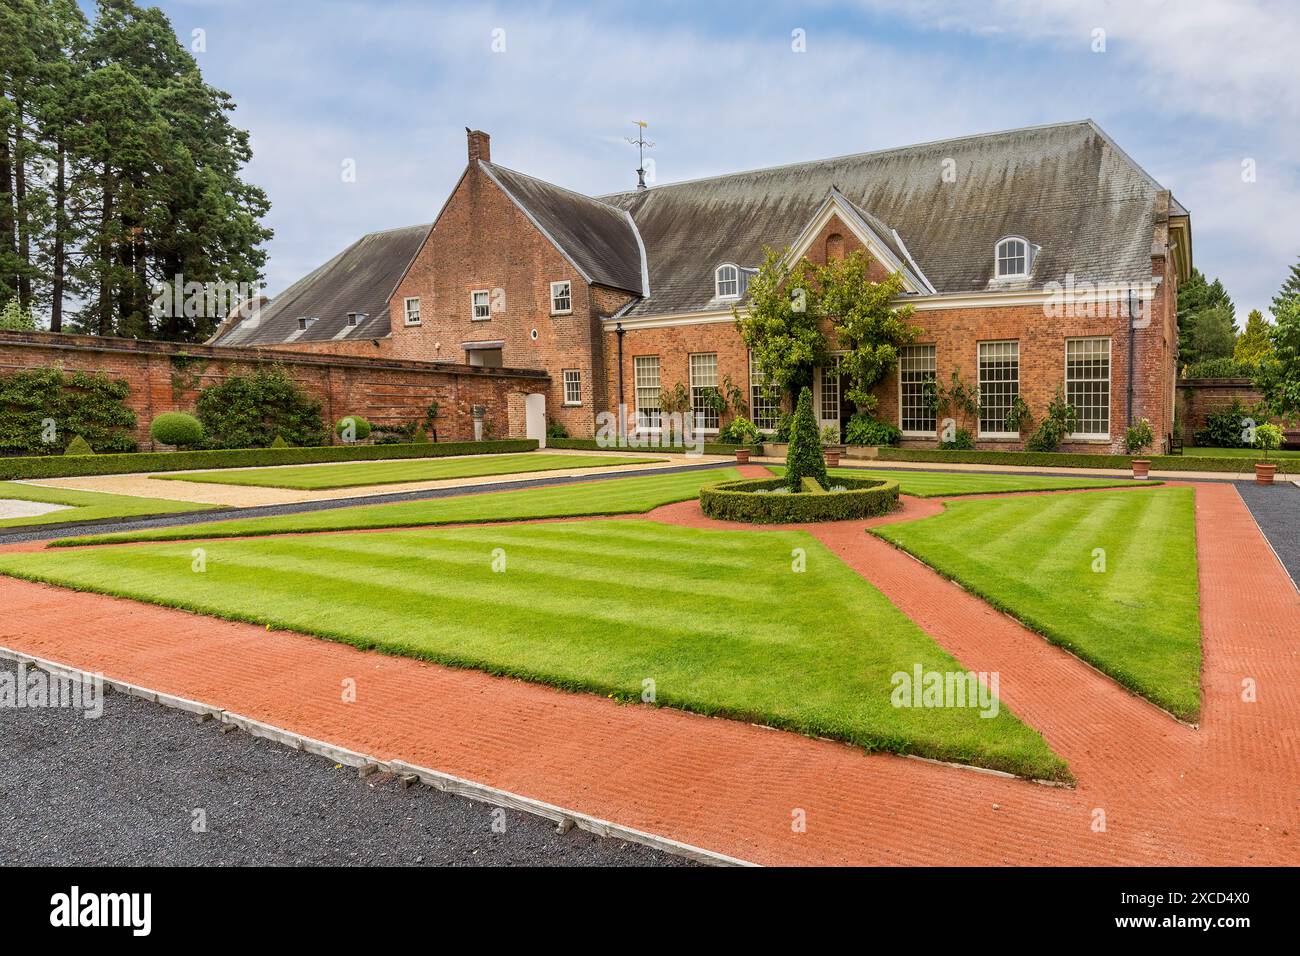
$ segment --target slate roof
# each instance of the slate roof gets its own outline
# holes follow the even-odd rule
[[[557,186],[502,166],[480,161],[482,167],[585,276],[589,281],[640,295],[643,291],[642,256],[636,230],[625,211],[601,201]]]
[[[265,306],[256,319],[244,320],[217,334],[208,344],[227,346],[246,346],[304,341],[346,340],[384,337],[390,333],[389,298],[432,226],[426,224],[367,234],[343,252],[292,285]],[[352,328],[346,324],[349,312],[365,313],[368,317]],[[306,331],[299,330],[299,318],[316,318]]]
[[[1008,288],[1037,288],[1073,273],[1076,282],[1128,283],[1148,280],[1159,184],[1119,148],[1093,121],[1086,120],[966,137],[714,177],[592,198],[490,162],[479,164],[589,281],[642,296],[618,316],[639,317],[724,308],[714,297],[714,268],[727,261],[750,269],[762,263],[764,246],[780,249],[792,244],[831,196],[844,199],[906,268],[913,264],[938,293],[968,293]],[[219,332],[212,344],[239,345],[372,337],[389,334],[388,299],[431,227],[424,225],[370,234],[275,298],[254,328],[248,321]],[[1038,248],[1028,280],[1011,287],[994,279],[994,247],[1000,237],[1021,235]],[[355,329],[346,328],[346,314],[365,311],[370,317]],[[299,331],[298,318],[318,318],[307,331]],[[1172,199],[1170,215],[1188,215],[1184,207]],[[944,181],[948,160],[956,181]]]
[[[601,197],[631,212],[647,251],[651,295],[622,314],[630,317],[700,310],[714,306],[713,266],[728,261],[752,268],[763,260],[763,246],[781,249],[793,241],[835,187],[873,222],[897,231],[920,269],[940,293],[978,292],[994,288],[994,246],[1001,237],[1020,234],[1039,247],[1027,285],[1034,288],[1073,273],[1077,281],[1131,282],[1149,280],[1156,194],[1162,188],[1089,120],[968,137],[721,176]],[[956,182],[943,181],[944,160],[952,159]],[[1186,214],[1175,202],[1170,212]]]

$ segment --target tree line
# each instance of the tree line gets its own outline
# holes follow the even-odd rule
[[[203,341],[224,316],[187,314],[177,307],[159,315],[153,307],[156,286],[177,282],[259,284],[271,232],[261,224],[270,206],[265,193],[240,177],[251,156],[248,133],[232,125],[233,100],[204,81],[195,56],[177,37],[167,17],[158,8],[142,8],[130,0],[100,0],[92,23],[73,0],[2,0],[0,13],[0,302],[8,324],[41,319],[51,330],[179,341]]]
[[[1178,364],[1193,376],[1251,374],[1273,354],[1274,327],[1258,309],[1250,310],[1243,331],[1237,332],[1234,303],[1219,279],[1210,280],[1196,268],[1178,290],[1177,315],[1179,334]],[[1276,318],[1300,302],[1300,263],[1292,266],[1286,280],[1271,303],[1271,310]]]

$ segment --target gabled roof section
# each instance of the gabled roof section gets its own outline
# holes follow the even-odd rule
[[[898,234],[880,219],[850,202],[836,187],[832,186],[826,198],[789,249],[788,260],[795,262],[807,253],[811,244],[831,220],[837,216],[857,237],[867,249],[871,256],[879,261],[891,272],[901,272],[906,291],[919,294],[931,294],[936,291],[916,266],[912,263]]]
[[[248,346],[313,341],[363,339],[389,335],[389,299],[429,231],[430,223],[368,234],[335,257],[295,283],[266,305],[257,316],[233,324],[207,344],[227,346]],[[366,315],[355,327],[347,325],[349,312]],[[299,318],[315,319],[306,330],[299,330]]]
[[[725,261],[753,268],[762,262],[764,246],[781,249],[792,245],[835,187],[908,269],[940,293],[987,292],[994,277],[994,246],[1005,235],[1022,235],[1039,247],[1031,283],[1037,288],[1073,273],[1077,282],[1128,283],[1150,281],[1152,241],[1160,186],[1090,120],[966,137],[666,185],[600,197],[632,213],[648,253],[651,294],[623,313],[629,317],[676,314],[706,310],[714,296],[713,269]]]
[[[480,166],[572,264],[586,281],[641,295],[648,294],[643,263],[644,253],[635,223],[625,210],[504,167],[479,160]]]

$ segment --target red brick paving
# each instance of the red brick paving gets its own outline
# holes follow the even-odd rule
[[[1078,777],[1077,789],[1063,789],[886,755],[733,722],[638,706],[410,660],[122,600],[1,579],[0,644],[211,704],[383,758],[400,758],[725,853],[767,864],[1300,864],[1300,600],[1231,486],[1195,485],[1204,636],[1203,725],[1189,729],[863,530],[867,521],[818,526],[812,532],[882,591],[969,669],[1000,671],[1002,697],[1017,715],[1041,731]],[[653,519],[712,525],[693,502],[658,509]],[[875,521],[905,520],[941,508],[939,502],[908,499],[903,513]],[[351,676],[359,683],[356,703],[341,703],[341,681]],[[1256,679],[1258,703],[1240,701],[1241,678]],[[806,813],[807,832],[793,833],[789,822],[796,808]],[[1105,811],[1106,832],[1093,832],[1094,809]]]

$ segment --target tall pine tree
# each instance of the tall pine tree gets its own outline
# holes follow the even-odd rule
[[[1186,366],[1208,359],[1230,357],[1234,343],[1235,307],[1218,278],[1209,283],[1198,269],[1193,269],[1190,278],[1178,288],[1177,318],[1179,337],[1178,360],[1180,366]]]
[[[1276,296],[1272,299],[1271,310],[1275,316],[1281,313],[1284,306],[1292,302],[1300,301],[1300,263],[1291,265],[1289,275]]]
[[[204,82],[196,60],[177,38],[165,14],[127,0],[99,0],[94,23],[87,23],[75,0],[5,0],[0,5],[0,281],[0,306],[9,297],[48,316],[51,328],[106,334],[202,341],[223,316],[152,315],[155,286],[177,280],[202,283],[258,283],[270,233],[261,222],[270,206],[264,193],[240,177],[251,155],[247,135],[229,122],[234,105],[227,95]],[[75,307],[65,316],[64,301]]]

